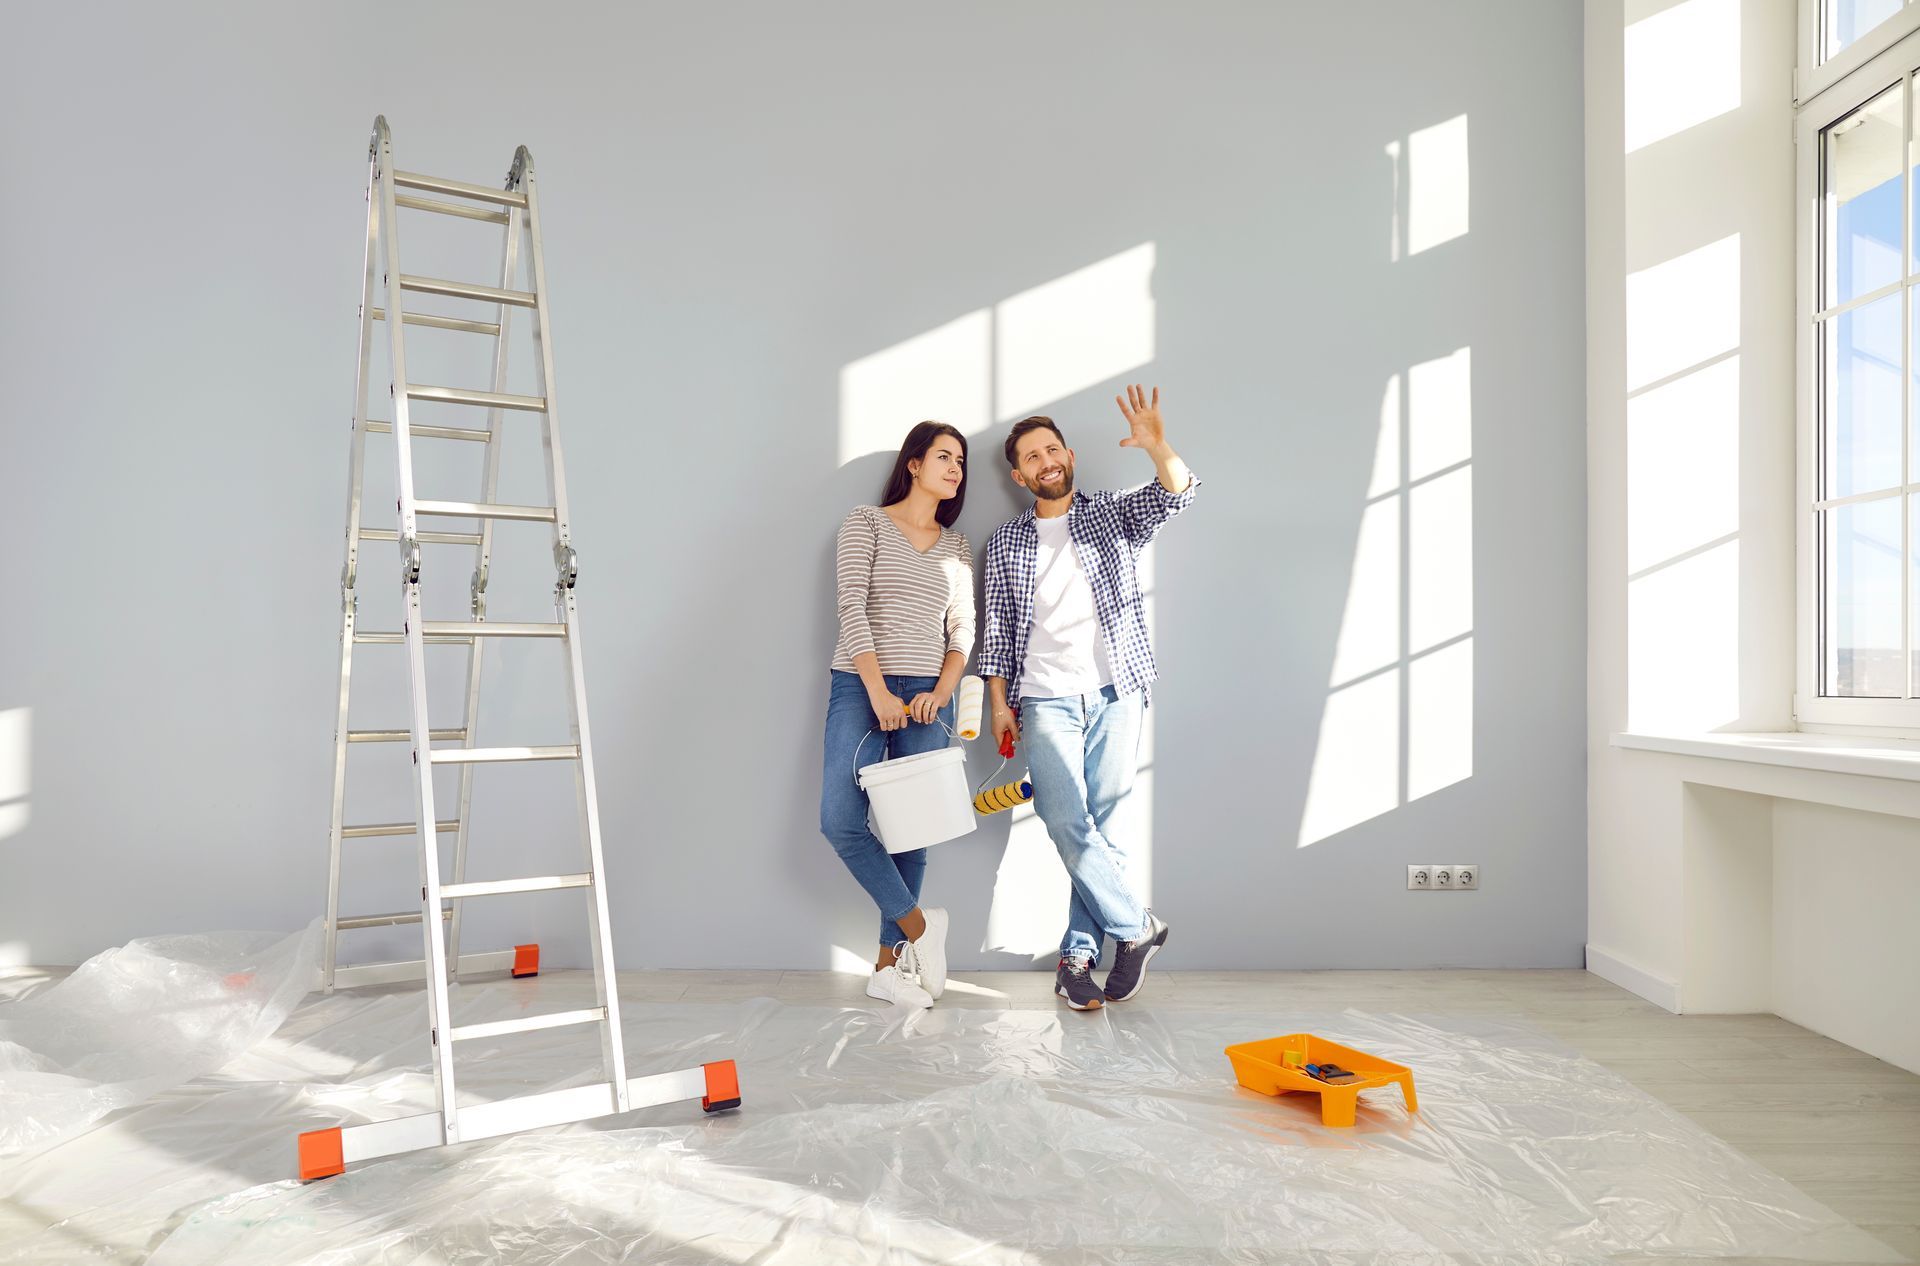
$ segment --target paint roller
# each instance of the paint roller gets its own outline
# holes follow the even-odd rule
[[[975,789],[974,807],[981,815],[989,815],[1031,802],[1033,789],[1030,781],[1023,779],[988,790]],[[983,783],[997,777],[1013,755],[1014,742],[1010,731],[1003,736],[999,749],[1003,759],[1000,765]]]
[[[979,736],[985,691],[984,680],[977,676],[969,675],[962,679],[957,692],[956,725],[953,730],[962,740],[971,741]]]
[[[962,679],[958,693],[957,724],[956,731],[963,740],[971,741],[979,736],[985,689],[983,678],[975,675],[968,675]]]

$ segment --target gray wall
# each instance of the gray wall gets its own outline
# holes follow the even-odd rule
[[[0,107],[14,191],[5,214],[0,483],[0,709],[31,709],[29,823],[0,843],[0,954],[64,964],[139,934],[302,924],[322,908],[343,505],[368,122],[390,119],[400,166],[494,184],[519,142],[537,155],[617,941],[623,965],[822,968],[837,944],[870,954],[872,911],[816,832],[820,729],[831,641],[830,536],[847,506],[876,497],[885,459],[839,460],[840,371],[869,354],[1151,241],[1154,357],[1125,376],[1165,386],[1171,435],[1207,486],[1158,546],[1152,885],[1182,968],[1579,964],[1585,932],[1581,59],[1576,4],[1367,4],[839,6],[486,6],[38,6],[15,13]],[[1473,776],[1300,848],[1302,816],[1388,380],[1461,347],[1472,347]],[[563,869],[572,790],[559,766],[499,771],[481,785],[476,872]],[[1465,113],[1471,134],[1471,231],[1398,261],[1392,245],[1409,196],[1386,147]],[[956,966],[1025,966],[1028,957],[982,950],[1006,818],[934,854],[929,897],[952,907]],[[493,661],[486,741],[553,741],[564,727],[553,648],[522,647]],[[1145,480],[1146,460],[1122,449],[1113,377],[1047,403],[1079,450],[1083,487]],[[554,959],[578,961],[577,893],[488,905],[474,920],[478,944],[539,937]],[[407,270],[484,279],[497,267],[493,229],[424,225],[404,224]],[[549,572],[537,529],[524,529],[497,559],[495,618],[545,619]],[[412,869],[406,842],[363,842],[348,904],[402,909]],[[977,544],[1016,508],[993,429],[977,445],[965,527]],[[405,813],[404,754],[356,754],[354,818]],[[1407,894],[1406,862],[1479,862],[1479,894]],[[378,545],[364,559],[363,624],[395,626],[394,562]],[[429,554],[429,614],[462,615],[469,560]],[[373,698],[399,654],[362,648],[355,724],[401,723]],[[471,453],[423,466],[425,495],[471,497]],[[419,363],[478,387],[483,367],[444,342]],[[371,501],[391,497],[388,440],[373,439]],[[356,943],[405,953],[417,938]]]

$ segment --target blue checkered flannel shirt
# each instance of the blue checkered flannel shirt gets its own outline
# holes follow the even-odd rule
[[[1149,689],[1157,674],[1136,567],[1137,557],[1165,523],[1192,503],[1200,481],[1192,476],[1186,490],[1170,494],[1156,481],[1125,491],[1075,492],[1068,514],[1069,534],[1091,587],[1102,636],[1116,675],[1115,688],[1122,695]],[[1009,705],[1016,705],[1033,618],[1038,538],[1032,506],[996,530],[986,546],[984,565],[984,631],[976,670],[982,677],[1002,677],[1008,684]]]

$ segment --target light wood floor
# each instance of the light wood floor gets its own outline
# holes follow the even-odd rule
[[[1512,1016],[1550,1034],[1619,1074],[1908,1256],[1920,1259],[1920,1077],[1773,1016],[1675,1016],[1583,970],[1508,970],[1269,972],[1154,971],[1143,998],[1155,1006],[1206,1009],[1301,1007]],[[720,1001],[766,996],[794,1004],[877,1005],[864,998],[864,977],[807,971],[621,971],[622,999]],[[942,1007],[1055,1009],[1051,972],[955,973]],[[36,992],[61,973],[17,972],[0,981],[0,999]],[[1818,1080],[1808,1080],[1804,1070],[1817,1061]]]

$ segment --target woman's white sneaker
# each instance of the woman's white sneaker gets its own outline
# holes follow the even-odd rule
[[[870,997],[889,1003],[911,1007],[928,1008],[933,1005],[933,998],[924,988],[903,975],[896,966],[889,966],[870,975],[866,991]]]
[[[923,935],[912,943],[921,984],[930,997],[937,1000],[942,996],[948,977],[948,960],[946,950],[946,939],[950,921],[948,913],[943,908],[927,907],[922,910],[926,925]]]

